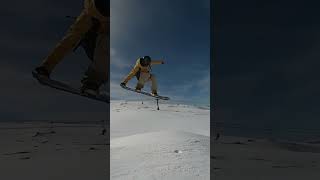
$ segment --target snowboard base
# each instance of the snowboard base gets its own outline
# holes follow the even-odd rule
[[[75,88],[59,81],[54,80],[40,75],[37,72],[33,71],[32,73],[34,78],[36,78],[40,83],[40,84],[48,86],[52,88],[67,92],[73,94],[78,95],[89,98],[95,100],[107,103],[110,103],[110,98],[109,94],[101,94],[96,96],[85,93],[82,93],[81,88]]]
[[[169,97],[161,96],[157,95],[159,96],[155,96],[151,95],[152,94],[147,92],[141,91],[137,91],[134,89],[126,86],[120,85],[121,87],[127,90],[131,91],[145,95],[152,97],[156,99],[165,100],[169,100],[170,98]]]

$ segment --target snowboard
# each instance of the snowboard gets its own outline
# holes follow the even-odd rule
[[[81,88],[76,88],[69,85],[65,83],[55,80],[48,78],[44,76],[39,75],[37,72],[33,71],[32,73],[34,78],[36,78],[40,83],[40,84],[48,86],[52,88],[67,92],[73,94],[78,95],[89,98],[95,100],[107,103],[111,103],[110,102],[109,94],[105,93],[101,94],[96,96],[81,92]]]
[[[169,100],[170,98],[169,97],[161,96],[157,95],[159,96],[155,96],[151,95],[152,94],[147,92],[141,91],[137,91],[134,89],[126,86],[120,85],[121,87],[127,90],[131,91],[145,95],[152,97],[156,99],[165,100]]]

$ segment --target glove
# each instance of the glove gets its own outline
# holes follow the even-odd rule
[[[126,86],[126,84],[127,83],[123,82],[119,85],[122,86]]]

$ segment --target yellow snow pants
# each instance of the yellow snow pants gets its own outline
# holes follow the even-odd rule
[[[151,83],[151,91],[153,92],[157,92],[157,83],[155,75],[145,72],[140,72],[140,76],[136,87],[139,88],[143,88],[145,83],[149,81],[151,81],[152,85]]]
[[[107,80],[108,69],[109,63],[109,42],[110,38],[108,17],[102,16],[96,9],[94,4],[94,0],[84,0],[84,9],[71,26],[68,31],[64,37],[49,54],[44,60],[41,65],[47,69],[51,73],[57,64],[61,62],[67,54],[69,54],[78,44],[84,35],[89,31],[93,24],[93,18],[98,19],[100,23],[100,27],[98,31],[97,30],[98,35],[96,43],[96,47],[95,51],[94,60],[86,73],[92,76],[89,76],[94,79],[97,78],[100,80],[105,81]]]

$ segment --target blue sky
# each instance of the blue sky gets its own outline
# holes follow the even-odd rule
[[[208,99],[209,87],[200,84],[207,84],[209,76],[209,1],[190,1],[191,5],[181,0],[170,1],[158,0],[111,0],[112,21],[111,30],[112,64],[111,69],[112,77],[111,86],[113,91],[119,92],[118,98],[134,98],[133,95],[119,88],[120,81],[129,70],[137,57],[147,54],[155,58],[166,58],[166,65],[154,67],[154,73],[158,74],[160,93],[181,101],[192,94],[187,89],[196,89],[192,99],[200,101]],[[1,50],[0,75],[1,88],[0,121],[25,120],[56,120],[94,121],[108,118],[109,106],[99,102],[55,90],[41,85],[31,76],[31,72],[43,59],[63,36],[73,22],[72,19],[65,18],[65,16],[79,16],[84,2],[76,0],[31,0],[27,2],[19,0],[6,1],[0,8],[1,12],[0,20],[6,25],[0,29],[1,39],[0,44]],[[76,53],[69,54],[62,63],[57,66],[52,75],[54,79],[70,83],[76,86],[80,86],[80,80],[87,66],[90,62],[80,48]]]
[[[138,57],[148,55],[155,59],[165,59],[165,65],[157,65],[153,67],[153,73],[157,76],[159,89],[159,93],[171,97],[172,101],[205,104],[209,104],[210,82],[210,0],[201,0],[197,1],[191,0],[132,0],[128,1],[124,0],[111,0],[111,95],[113,99],[141,99],[142,97],[131,92],[129,93],[119,87],[120,83],[134,65],[135,61]],[[133,87],[136,83],[136,79],[132,79],[129,85]],[[145,90],[150,90],[148,85]]]

